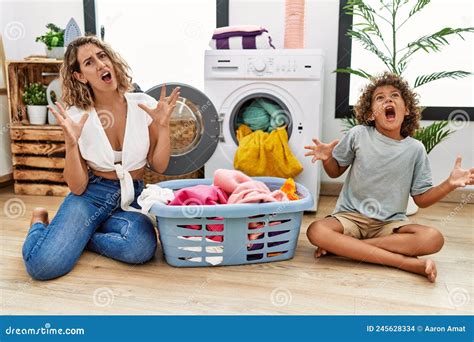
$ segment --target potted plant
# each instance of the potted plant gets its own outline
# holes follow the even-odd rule
[[[64,45],[64,34],[65,30],[60,28],[54,24],[50,23],[45,26],[49,30],[45,34],[36,38],[35,42],[43,42],[46,46],[46,53],[49,58],[63,59],[64,54],[65,50]]]
[[[43,84],[39,83],[32,83],[25,87],[24,92],[22,98],[24,103],[27,107],[27,111],[30,123],[30,124],[35,125],[42,125],[46,124],[47,112],[47,107],[46,88]]]
[[[445,46],[449,45],[448,38],[457,36],[463,39],[462,33],[474,33],[474,27],[458,28],[447,27],[431,34],[422,36],[400,48],[398,37],[399,31],[407,21],[429,4],[430,0],[402,0],[379,0],[381,8],[375,9],[362,0],[348,0],[344,8],[347,14],[360,17],[360,22],[354,25],[348,30],[347,35],[362,44],[366,50],[374,54],[385,66],[390,72],[403,76],[411,59],[421,51],[428,52],[439,52]],[[424,145],[428,153],[438,144],[454,132],[447,127],[449,121],[438,121],[416,131],[414,138],[420,140]],[[454,70],[452,71],[442,71],[416,77],[412,87],[413,89],[444,78],[458,79],[473,75],[470,71]],[[348,67],[334,70],[335,72],[348,73],[371,80],[372,75],[365,70]],[[352,115],[343,119],[344,132],[358,124],[353,113]],[[416,213],[418,209],[410,195],[407,211],[407,215]],[[384,35],[378,24],[382,22],[390,27],[389,34]],[[411,1],[413,4],[408,14],[401,18],[406,11],[400,11],[401,6],[406,6]],[[387,44],[388,40],[392,44]]]

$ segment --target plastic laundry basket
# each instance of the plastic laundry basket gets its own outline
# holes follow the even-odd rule
[[[154,204],[149,212],[157,217],[160,239],[165,258],[168,264],[178,267],[216,266],[248,264],[286,260],[294,256],[300,229],[303,211],[313,207],[313,198],[305,187],[297,183],[297,190],[300,200],[293,201],[252,204],[206,205],[170,206],[159,203]],[[157,183],[161,187],[175,190],[200,184],[211,185],[212,179],[189,179],[168,181]],[[255,177],[254,180],[263,181],[272,191],[280,188],[286,179],[270,177]]]

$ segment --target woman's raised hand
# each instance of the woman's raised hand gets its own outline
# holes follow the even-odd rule
[[[176,105],[177,100],[180,96],[180,87],[176,87],[172,92],[169,97],[166,97],[166,87],[164,84],[161,90],[159,102],[157,104],[156,108],[150,108],[143,104],[138,104],[139,107],[149,114],[153,121],[157,123],[161,127],[168,128],[169,126],[171,115]]]
[[[81,134],[84,126],[89,116],[89,113],[84,113],[79,122],[76,122],[72,120],[67,112],[62,105],[58,102],[55,103],[59,111],[59,114],[53,107],[49,106],[48,107],[54,115],[63,131],[65,139],[65,144],[70,146],[74,146],[76,145]]]
[[[332,155],[332,152],[335,146],[338,144],[339,140],[335,140],[328,144],[323,143],[318,140],[318,139],[315,138],[311,140],[313,141],[315,145],[309,146],[305,146],[304,148],[308,150],[310,150],[310,152],[305,153],[305,156],[312,156],[312,163],[316,162],[318,160],[324,161],[329,159]]]

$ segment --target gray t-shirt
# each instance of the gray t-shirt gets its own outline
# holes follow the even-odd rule
[[[340,166],[352,165],[344,184],[333,214],[340,212],[357,212],[369,217],[384,221],[406,220],[406,210],[409,195],[420,195],[432,187],[432,176],[427,154],[423,144],[418,140],[408,137],[400,141],[392,139],[381,134],[373,127],[359,125],[351,128],[334,149],[332,154]]]

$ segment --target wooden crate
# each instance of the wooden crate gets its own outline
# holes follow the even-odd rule
[[[14,185],[15,194],[60,196],[65,196],[70,192],[63,178],[63,171],[65,163],[65,150],[63,134],[60,128],[52,126],[47,128],[41,127],[13,125],[10,130]]]
[[[26,113],[26,108],[22,100],[25,86],[33,82],[47,85],[53,80],[58,77],[62,61],[51,59],[33,59],[35,60],[11,61],[7,61],[5,66],[6,68],[5,72],[7,77],[7,86],[9,105],[9,116],[12,123],[21,122],[24,124],[28,124],[28,119]],[[48,129],[49,128],[43,125],[44,129]]]
[[[39,59],[28,61],[6,61],[7,86],[9,106],[11,149],[12,155],[14,190],[16,194],[35,195],[65,196],[70,192],[63,178],[63,172],[65,161],[64,137],[60,127],[55,125],[30,125],[26,113],[26,108],[22,100],[22,96],[26,85],[33,82],[37,82],[47,85],[54,79],[58,77],[62,61],[44,59]]]

